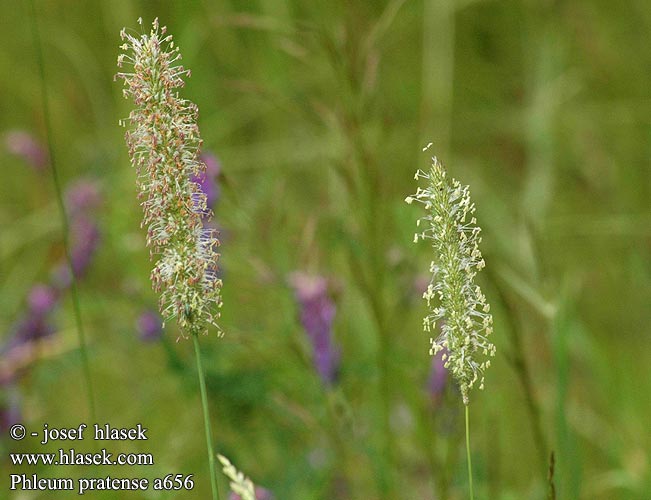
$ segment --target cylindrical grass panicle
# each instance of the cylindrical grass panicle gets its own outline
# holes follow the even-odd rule
[[[440,335],[431,339],[430,355],[434,355],[444,349],[448,351],[443,356],[445,365],[459,385],[464,403],[468,405],[470,391],[477,381],[482,390],[484,382],[484,371],[491,363],[485,356],[494,356],[495,348],[488,338],[492,331],[493,322],[490,307],[479,286],[474,283],[475,276],[485,265],[478,246],[481,242],[480,229],[476,224],[475,205],[471,202],[469,187],[461,185],[459,181],[448,178],[445,170],[436,158],[432,158],[432,164],[428,173],[418,169],[414,179],[425,179],[427,185],[423,188],[419,187],[414,195],[407,197],[405,201],[410,204],[415,201],[423,204],[427,214],[417,220],[417,226],[423,230],[415,234],[414,241],[429,240],[434,251],[434,258],[430,265],[431,281],[423,296],[427,303],[430,312],[424,319],[424,330],[431,333],[439,323]]]
[[[130,67],[131,72],[120,72],[116,76],[124,81],[124,96],[133,100],[135,107],[128,118],[131,128],[126,134],[131,163],[137,170],[137,179],[144,215],[142,226],[147,228],[147,242],[151,258],[157,260],[150,276],[154,289],[160,293],[160,310],[166,320],[176,318],[183,336],[207,332],[208,325],[217,326],[221,304],[221,280],[217,278],[218,241],[216,231],[207,227],[201,222],[212,215],[206,204],[206,195],[195,180],[205,174],[206,166],[199,158],[201,140],[197,124],[198,110],[195,104],[180,97],[177,89],[184,86],[184,77],[191,73],[178,64],[181,55],[172,38],[156,19],[149,34],[132,35],[123,29],[120,36],[125,42],[120,48],[125,51],[118,56],[118,67]]]

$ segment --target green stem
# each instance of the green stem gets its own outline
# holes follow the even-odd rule
[[[531,428],[544,480],[546,477],[547,459],[546,459],[549,447],[543,429],[541,411],[536,398],[530,365],[527,359],[523,342],[521,330],[516,321],[516,312],[514,307],[500,284],[498,275],[488,271],[491,275],[491,279],[495,284],[495,289],[506,312],[505,317],[509,326],[507,330],[513,350],[509,360],[523,389],[527,411],[531,422]]]
[[[432,498],[448,498],[443,493],[445,489],[443,485],[443,476],[445,475],[443,470],[442,461],[438,459],[436,451],[437,443],[437,432],[438,426],[437,411],[430,409],[431,404],[428,400],[429,405],[423,405],[420,412],[421,417],[420,420],[421,433],[423,437],[422,442],[427,460],[428,460],[431,472]]]
[[[555,458],[554,451],[551,451],[550,456],[550,460],[548,472],[548,495],[547,500],[556,500],[556,493],[554,481]]]
[[[201,397],[205,432],[207,445],[209,462],[212,496],[213,500],[219,500],[219,492],[217,484],[217,480],[215,459],[215,455],[212,446],[213,441],[211,429],[207,395],[206,386],[199,345],[198,334],[192,334],[197,368],[199,379]]]
[[[345,430],[340,423],[335,405],[337,404],[336,399],[337,395],[332,388],[327,388],[325,393],[328,417],[329,422],[326,425],[329,437],[336,452],[337,456],[336,462],[337,468],[335,479],[344,481],[344,488],[347,488],[350,482],[348,474],[349,470],[345,442],[346,437],[342,434]],[[337,495],[333,493],[332,496],[334,499]],[[336,490],[333,488],[333,492]]]
[[[394,457],[395,445],[390,425],[391,396],[390,392],[389,361],[390,352],[388,345],[388,340],[383,330],[380,330],[380,376],[382,407],[382,434],[384,437],[383,449],[384,471],[382,478],[384,485],[383,498],[392,498],[395,493],[394,488],[394,480],[395,468]]]
[[[36,9],[33,0],[29,2],[31,13],[31,22],[33,39],[40,76],[42,104],[47,144],[51,170],[62,227],[64,248],[66,259],[70,273],[71,281],[70,286],[77,332],[78,336],[84,376],[86,383],[88,401],[91,419],[96,422],[96,416],[93,386],[90,371],[90,367],[86,342],[81,316],[81,311],[76,278],[72,263],[69,240],[69,226],[62,194],[61,184],[56,166],[52,135],[49,105],[47,92],[44,62],[39,31],[37,22]]]
[[[343,118],[344,127],[349,140],[350,162],[351,170],[357,171],[350,178],[357,178],[360,182],[356,184],[357,192],[351,192],[352,199],[360,203],[360,208],[366,212],[365,236],[367,248],[372,249],[366,259],[352,251],[353,272],[370,303],[371,311],[377,326],[378,344],[378,360],[381,430],[379,434],[382,438],[381,455],[377,477],[381,498],[388,500],[395,497],[394,484],[394,454],[395,448],[394,437],[390,427],[390,382],[389,365],[391,353],[391,331],[388,327],[389,320],[385,314],[384,286],[385,270],[383,255],[384,242],[382,241],[384,221],[382,210],[382,177],[369,150],[365,147],[360,118],[352,112]]]
[[[421,138],[422,145],[426,144],[431,140],[435,144],[437,155],[441,158],[449,158],[451,146],[452,113],[453,109],[455,30],[455,2],[451,0],[426,0],[423,6],[422,69],[421,124],[421,129],[425,136]]]
[[[472,469],[471,457],[470,446],[469,423],[469,405],[465,405],[465,423],[466,445],[467,460],[469,483],[470,499],[474,500],[473,484]]]
[[[184,364],[177,353],[173,346],[172,346],[170,338],[163,337],[161,340],[162,345],[165,351],[167,356],[168,366],[172,369],[177,372],[182,372],[184,369]]]

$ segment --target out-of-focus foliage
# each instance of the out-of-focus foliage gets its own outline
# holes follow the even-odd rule
[[[11,467],[8,451],[53,451],[62,446],[10,441],[4,426],[17,418],[30,430],[50,426],[77,426],[89,418],[66,274],[60,270],[64,248],[46,153],[37,150],[45,141],[39,77],[27,2],[0,0],[0,80],[0,312],[2,415],[0,470],[51,477],[159,477],[169,473],[195,474],[195,490],[182,498],[206,498],[209,490],[203,431],[192,348],[170,324],[159,341],[156,324],[142,326],[141,314],[156,308],[135,180],[118,120],[128,116],[129,106],[115,81],[120,29],[158,17],[173,35],[192,74],[181,94],[198,105],[203,148],[219,157],[219,196],[213,207],[221,236],[224,338],[202,337],[216,446],[255,482],[281,499],[467,498],[461,397],[450,383],[430,395],[429,336],[422,329],[429,251],[412,243],[416,210],[402,202],[414,188],[413,171],[430,166],[422,147],[427,143],[456,179],[470,185],[482,230],[486,269],[478,279],[492,307],[497,354],[487,375],[486,390],[473,393],[471,420],[476,497],[490,499],[546,499],[548,454],[554,449],[556,497],[564,499],[644,499],[651,490],[650,398],[651,252],[651,44],[651,5],[645,1],[494,0],[344,1],[35,1],[44,54],[56,162],[64,187],[89,178],[100,185],[101,203],[82,216],[97,226],[96,248],[78,278],[100,424],[149,427],[149,441],[111,443],[114,452],[153,452],[156,465],[147,468]],[[291,278],[293,272],[325,278],[334,317],[327,320],[337,352],[337,373],[325,384],[314,364],[315,351]],[[39,349],[17,352],[6,349],[24,318],[40,306]],[[113,492],[91,498],[173,498],[165,495]],[[56,303],[43,309],[43,285],[57,289]],[[33,499],[70,498],[67,493],[33,492]],[[87,439],[70,447],[95,452],[97,444]]]

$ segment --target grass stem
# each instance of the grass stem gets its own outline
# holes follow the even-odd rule
[[[217,473],[215,461],[215,454],[213,450],[213,442],[207,396],[206,386],[198,338],[196,333],[192,335],[195,353],[196,363],[199,380],[200,389],[204,423],[209,462],[211,484],[212,496],[213,500],[219,500],[219,492],[217,482]]]
[[[33,39],[40,79],[42,104],[47,145],[52,175],[61,222],[65,255],[71,278],[70,287],[77,333],[78,335],[83,371],[86,385],[89,410],[92,421],[96,421],[96,415],[93,388],[88,353],[81,315],[81,311],[76,278],[72,262],[69,239],[69,226],[65,208],[61,186],[55,159],[49,105],[46,82],[44,61],[34,1],[30,0],[31,15],[30,15]]]
[[[491,274],[491,279],[495,284],[495,290],[505,309],[505,318],[508,326],[507,330],[512,348],[512,352],[508,357],[510,364],[514,370],[523,390],[528,415],[531,422],[531,430],[536,448],[543,480],[546,478],[547,456],[549,446],[543,430],[541,410],[536,397],[530,363],[527,359],[524,344],[522,330],[516,319],[517,315],[516,308],[509,299],[497,274]]]
[[[469,405],[465,405],[465,424],[466,446],[468,473],[469,484],[470,500],[474,500],[473,482],[471,457],[470,446],[469,421]]]

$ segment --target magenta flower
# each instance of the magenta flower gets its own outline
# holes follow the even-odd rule
[[[158,313],[152,310],[146,310],[140,314],[137,320],[137,325],[140,339],[143,341],[148,342],[159,340],[162,336],[163,332],[162,320]]]
[[[72,266],[76,277],[81,277],[86,271],[99,244],[100,238],[99,230],[95,222],[88,217],[80,216],[73,220],[72,229],[72,233],[73,245],[71,251]]]
[[[38,341],[51,335],[55,332],[50,316],[57,304],[61,295],[71,284],[71,277],[68,263],[61,263],[52,270],[49,284],[36,284],[30,291],[27,298],[27,310],[13,325],[8,339],[0,349],[1,356],[11,364],[13,360],[20,358],[32,342]],[[85,213],[97,206],[100,201],[98,185],[91,181],[78,181],[69,188],[66,194],[68,209],[71,215],[71,259],[75,276],[79,278],[83,276],[90,264],[99,244],[99,232],[97,224]],[[3,382],[17,378],[17,373],[10,371],[1,375]]]
[[[340,350],[335,346],[332,331],[332,327],[336,311],[336,307],[328,292],[328,282],[324,277],[307,275],[296,271],[290,277],[290,283],[294,289],[296,298],[300,307],[300,320],[311,342],[313,350],[313,360],[317,371],[323,381],[329,385],[335,382],[340,362]]]
[[[12,328],[8,339],[0,349],[1,357],[10,359],[17,353],[14,349],[30,342],[36,341],[52,335],[55,331],[50,322],[49,314],[55,306],[58,301],[58,293],[54,288],[42,284],[38,284],[32,288],[28,296],[27,303],[28,307],[22,318],[16,322]],[[0,382],[5,383],[4,379]],[[15,377],[12,374],[10,378]]]
[[[2,350],[3,355],[10,351],[15,347],[22,344],[47,337],[54,333],[54,329],[46,315],[31,314],[29,313],[24,316],[22,320],[18,321],[15,325],[9,340]]]
[[[98,208],[102,201],[101,191],[99,182],[94,179],[79,179],[71,184],[66,190],[65,195],[66,206],[71,217],[86,213],[91,210]]]
[[[84,276],[96,252],[100,242],[100,233],[97,224],[88,217],[80,215],[72,220],[71,230],[72,242],[70,253],[73,271],[76,278],[79,279]],[[71,286],[71,279],[69,266],[65,263],[61,263],[52,272],[51,278],[54,286],[61,290],[66,289]]]
[[[220,187],[218,181],[218,177],[221,171],[221,166],[217,158],[212,153],[202,153],[199,159],[204,162],[206,166],[206,170],[192,175],[191,177],[192,181],[198,184],[201,190],[206,196],[206,205],[208,209],[213,209],[220,196]]]
[[[37,171],[41,171],[45,169],[48,163],[48,156],[44,147],[30,134],[24,131],[17,131],[8,132],[5,137],[5,146],[10,153],[21,158]]]
[[[28,302],[31,315],[43,316],[51,311],[58,301],[58,294],[55,288],[44,284],[36,284],[29,293]]]
[[[10,428],[13,425],[20,422],[22,416],[21,407],[21,399],[18,390],[14,385],[10,384],[6,389],[5,393],[6,395],[5,399],[0,404],[0,432],[4,435]]]
[[[79,179],[70,184],[67,188],[65,194],[67,211],[70,217],[70,225],[71,241],[70,256],[75,277],[79,278],[83,277],[95,254],[100,242],[100,233],[99,228],[94,219],[87,214],[98,208],[102,201],[101,188],[99,182],[93,179]],[[54,287],[59,290],[67,289],[71,283],[70,269],[67,263],[61,263],[52,270],[51,281]]]
[[[447,353],[446,348],[436,353],[432,358],[431,369],[428,384],[428,391],[435,406],[441,401],[447,382],[447,370],[445,367],[445,362],[444,358]]]

